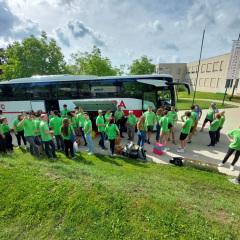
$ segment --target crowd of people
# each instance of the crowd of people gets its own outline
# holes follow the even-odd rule
[[[13,130],[17,139],[17,149],[21,147],[22,140],[26,149],[28,141],[31,154],[38,157],[42,155],[42,151],[44,150],[48,158],[57,158],[55,151],[65,151],[66,156],[69,157],[69,150],[72,158],[76,158],[73,147],[74,142],[72,136],[82,136],[84,142],[84,146],[88,147],[88,155],[94,154],[94,145],[92,137],[93,128],[88,112],[84,112],[83,108],[76,107],[74,114],[69,110],[65,103],[60,113],[57,111],[51,111],[49,115],[43,114],[41,110],[34,111],[30,110],[29,112],[21,111],[12,124],[12,130],[8,124],[8,119],[2,115],[0,110],[0,150],[3,154],[13,152],[12,135],[9,133]],[[119,105],[113,114],[109,108],[104,115],[102,110],[98,110],[98,116],[96,120],[96,124],[100,136],[99,145],[104,151],[109,149],[104,145],[110,142],[110,152],[111,156],[117,156],[114,152],[116,137],[124,138],[123,134],[124,124],[127,128],[128,141],[134,142],[136,126],[137,128],[137,143],[140,147],[144,147],[144,144],[151,144],[151,133],[156,125],[156,141],[164,145],[165,151],[170,151],[168,144],[172,138],[172,143],[176,145],[175,127],[178,120],[178,115],[174,106],[172,106],[170,111],[160,108],[154,113],[152,106],[148,106],[148,110],[140,117],[138,122],[133,111],[129,111],[126,117],[124,113]],[[180,148],[176,151],[179,153],[185,153],[186,143],[190,144],[197,127],[198,123],[202,116],[202,110],[197,103],[191,106],[181,117],[182,122],[181,131],[179,138],[180,142]],[[204,120],[200,131],[202,131],[208,122],[210,123],[209,134],[210,142],[207,146],[212,149],[220,140],[220,132],[223,127],[225,120],[225,111],[219,113],[215,103],[212,103],[208,110],[206,117]],[[236,151],[235,157],[229,169],[234,170],[234,166],[239,159],[240,151],[240,129],[236,129],[228,132],[228,137],[231,142],[227,153],[219,167],[223,166],[231,155]],[[55,137],[56,147],[53,140]]]

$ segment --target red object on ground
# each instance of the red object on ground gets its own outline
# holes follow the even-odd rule
[[[153,153],[157,154],[158,155],[162,155],[163,153],[164,145],[157,142],[155,144],[154,142],[153,149]]]

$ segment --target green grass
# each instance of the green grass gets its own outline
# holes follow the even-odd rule
[[[239,239],[240,205],[239,186],[229,183],[226,176],[214,173],[206,172],[184,167],[144,163],[125,158],[96,155],[88,156],[81,152],[75,160],[66,159],[60,152],[57,160],[50,160],[43,158],[38,159],[23,151],[18,150],[11,155],[0,156],[0,239],[128,239]]]
[[[196,91],[195,98],[198,99],[211,99],[218,100],[222,101],[224,96],[225,95],[221,95],[214,93],[204,92]],[[182,91],[184,92],[179,92],[178,94],[178,98],[192,98],[193,100],[194,92],[195,91],[191,91],[191,93],[189,96],[187,91]],[[240,103],[240,99],[232,99],[232,102],[236,102]],[[226,101],[229,103],[229,99],[227,98],[231,95],[226,95],[225,100]]]
[[[192,99],[181,99],[179,98],[177,102],[177,106],[178,110],[186,110],[190,109],[190,107],[192,104]],[[208,109],[210,107],[211,101],[199,100],[195,100],[194,104],[195,103],[199,103],[199,106],[203,109]],[[236,108],[237,106],[229,104],[228,104],[230,102],[224,103],[223,107],[221,103],[217,103],[217,107],[220,108]]]

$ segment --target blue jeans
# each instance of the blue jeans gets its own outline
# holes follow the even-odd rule
[[[49,159],[50,157],[51,159],[51,155],[49,153],[49,144],[51,146],[52,156],[54,158],[56,158],[55,149],[55,145],[52,139],[49,141],[43,141],[43,142],[45,146],[45,152]]]
[[[159,139],[161,127],[159,124],[160,123],[157,123],[156,128],[157,129],[156,136],[156,141],[160,140]]]
[[[138,146],[139,144],[141,148],[142,147],[144,146],[144,143],[146,135],[146,131],[140,131],[139,129],[137,133],[138,137]]]
[[[64,151],[64,143],[63,139],[61,135],[55,135],[55,136],[57,147],[58,152],[59,151],[61,147],[62,151]]]
[[[94,146],[92,138],[92,134],[87,134],[89,135],[85,135],[85,137],[89,150],[89,152],[94,153]]]
[[[82,135],[86,145],[87,142],[86,141],[85,133],[84,135],[83,127],[80,127],[81,135]]]
[[[39,157],[40,155],[38,150],[38,146],[36,145],[34,141],[35,137],[33,136],[25,136],[26,141],[30,144],[30,151],[31,155],[34,155]]]
[[[99,145],[103,148],[105,148],[104,144],[105,136],[104,130],[103,132],[99,132],[100,134],[100,138],[101,136],[99,143]]]

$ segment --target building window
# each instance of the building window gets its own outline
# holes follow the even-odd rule
[[[186,73],[191,73],[191,67],[188,67],[188,72]]]
[[[212,78],[211,81],[210,85],[213,89],[214,88],[217,86],[217,79],[216,78]]]
[[[192,68],[192,73],[195,73],[196,71],[196,67],[194,65]]]
[[[207,66],[207,72],[211,72],[213,68],[213,64],[212,63],[208,63]]]
[[[219,62],[214,62],[213,69],[213,71],[218,71],[219,70],[219,66],[220,66]]]
[[[239,79],[236,79],[235,84],[235,89],[238,88]]]
[[[206,64],[202,64],[201,71],[203,74],[206,70]]]
[[[210,80],[211,79],[207,78],[206,77],[204,86],[206,87],[210,87]]]
[[[219,88],[220,79],[219,77],[216,84],[216,88]]]
[[[227,79],[226,84],[226,86],[224,87],[228,88],[232,88],[233,80],[234,79]]]
[[[204,87],[204,85],[205,79],[201,78],[199,81],[199,86]]]
[[[220,71],[222,71],[224,62],[225,61],[221,61],[220,66]]]
[[[178,75],[180,75],[181,71],[181,68],[176,68],[175,70],[175,74]]]

